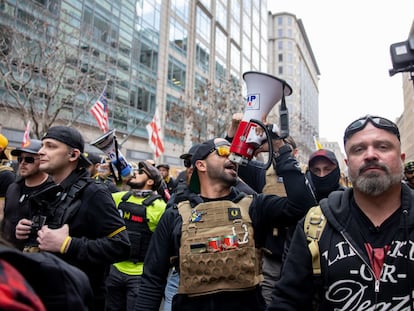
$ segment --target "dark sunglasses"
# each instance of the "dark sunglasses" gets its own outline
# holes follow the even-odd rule
[[[184,159],[183,161],[184,167],[189,168],[190,168],[192,164],[191,165],[191,160],[189,159]]]
[[[31,164],[35,162],[35,160],[39,159],[39,157],[28,156],[26,157],[17,157],[17,159],[18,163],[22,163],[23,161],[29,164]]]
[[[146,174],[148,177],[148,175],[144,169],[141,168],[134,171],[138,172],[139,175]]]
[[[387,119],[382,117],[368,115],[355,121],[350,124],[346,129],[344,135],[344,144],[352,135],[361,130],[365,127],[368,122],[371,122],[372,125],[380,129],[382,129],[392,133],[397,136],[398,140],[400,140],[400,134],[397,125],[393,122]]]

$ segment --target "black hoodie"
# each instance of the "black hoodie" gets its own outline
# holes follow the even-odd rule
[[[321,279],[314,278],[312,270],[312,261],[303,227],[303,219],[297,226],[282,273],[282,278],[277,284],[273,293],[273,301],[267,310],[312,310],[312,301],[317,287],[315,282],[321,282],[322,300],[319,310],[413,310],[414,270],[414,193],[407,186],[402,184],[401,207],[390,218],[399,217],[399,225],[392,237],[389,231],[383,230],[382,240],[387,237],[390,242],[386,247],[387,251],[380,278],[375,277],[370,263],[370,259],[363,243],[361,243],[353,206],[353,188],[342,191],[335,191],[319,203],[327,219],[327,223],[319,241],[319,247],[321,259]]]

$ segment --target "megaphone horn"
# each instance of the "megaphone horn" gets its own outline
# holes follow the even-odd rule
[[[96,147],[104,152],[109,158],[111,162],[117,169],[121,177],[126,177],[131,176],[132,168],[118,148],[115,133],[115,129],[113,129],[91,142],[90,144]]]
[[[250,71],[243,74],[243,78],[246,84],[247,94],[244,114],[234,137],[230,148],[231,154],[229,158],[238,164],[245,165],[253,158],[254,152],[262,143],[267,137],[260,133],[267,130],[262,121],[264,121],[271,110],[281,99],[284,104],[284,97],[292,94],[292,88],[283,80],[271,75],[260,72]],[[263,131],[257,131],[259,126],[263,128]],[[270,160],[266,166],[270,166],[271,162]]]

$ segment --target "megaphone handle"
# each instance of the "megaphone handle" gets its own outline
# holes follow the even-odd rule
[[[268,160],[264,168],[266,170],[272,165],[273,155],[273,147],[271,135],[269,129],[260,121],[256,119],[252,119],[249,121],[258,125],[264,130],[268,144],[268,149],[269,155]]]

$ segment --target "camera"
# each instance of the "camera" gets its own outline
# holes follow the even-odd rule
[[[414,36],[411,36],[408,40],[401,42],[395,43],[390,45],[390,51],[393,68],[389,70],[390,77],[397,73],[404,72],[414,72]]]
[[[45,224],[47,216],[37,215],[36,215],[32,217],[32,221],[31,228],[30,236],[36,237],[37,235],[37,233],[42,227]]]

